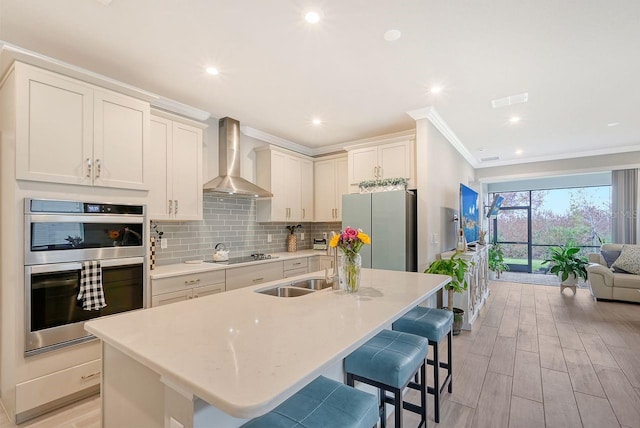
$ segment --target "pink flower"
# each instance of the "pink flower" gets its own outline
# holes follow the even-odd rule
[[[352,227],[347,227],[343,232],[342,236],[345,241],[349,240],[353,240],[357,238],[358,236],[358,230],[351,228]]]

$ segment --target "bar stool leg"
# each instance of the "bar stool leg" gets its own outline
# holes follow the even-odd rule
[[[386,412],[386,403],[385,396],[386,398],[386,393],[383,389],[379,389],[380,405],[380,424],[381,428],[386,428],[386,421],[387,417]]]
[[[448,333],[447,337],[448,345],[447,343],[448,349],[448,375],[449,379],[448,390],[449,393],[452,393],[452,386],[453,382],[452,371],[453,373],[452,366],[452,328]]]
[[[428,341],[433,345],[434,363],[433,365],[434,369],[434,419],[436,423],[439,423],[439,401],[440,395],[439,372],[439,362],[438,343],[436,342]]]
[[[423,386],[421,389],[421,406],[422,410],[421,419],[421,427],[424,422],[424,427],[427,428],[427,389],[426,384],[427,380],[426,371],[427,362],[425,356],[425,360],[420,370],[420,374],[421,380],[419,384]]]
[[[399,389],[395,389],[394,392],[394,399],[396,404],[395,409],[395,427],[401,428],[402,426],[402,420],[403,420],[402,416],[403,406],[402,395],[402,391]]]

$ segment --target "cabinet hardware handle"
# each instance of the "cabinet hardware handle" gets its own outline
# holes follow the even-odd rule
[[[302,217],[304,220],[305,216],[305,208],[302,208]]]
[[[82,375],[81,378],[83,380],[87,380],[100,375],[101,373],[101,371],[99,371],[86,375]]]
[[[169,200],[169,209],[168,207],[169,214],[171,214],[173,210],[173,200]]]
[[[91,178],[92,168],[91,158],[87,158],[87,172],[86,177]]]
[[[95,161],[97,169],[95,178],[99,178],[101,173],[101,163],[100,159],[96,159],[96,161]]]
[[[178,200],[174,200],[175,203],[174,204],[175,208],[174,211],[177,216],[178,212]]]
[[[335,210],[335,218],[338,219],[339,217],[339,212],[337,207]]]
[[[373,168],[373,174],[374,178],[377,178],[378,174],[377,173],[377,168],[379,167],[375,166]]]
[[[300,265],[301,263],[302,262],[298,262],[293,264],[295,266],[296,265]]]
[[[261,278],[257,278],[252,280],[252,282],[258,282],[264,280],[264,279],[262,276]]]
[[[378,166],[378,178],[381,179],[383,175],[383,170],[381,166]]]
[[[185,285],[199,283],[200,281],[200,279],[196,279],[194,280],[188,280],[188,281],[186,280],[184,281]]]

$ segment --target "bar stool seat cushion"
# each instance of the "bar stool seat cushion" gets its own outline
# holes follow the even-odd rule
[[[417,306],[409,311],[392,325],[393,330],[409,333],[421,336],[435,342],[440,342],[448,333],[451,330],[453,321],[453,312],[446,310]]]
[[[371,428],[377,423],[379,416],[377,397],[325,377],[320,376],[292,396],[269,413],[254,419],[243,425],[243,427],[258,428],[315,428],[338,427]]]
[[[349,373],[397,388],[403,388],[409,379],[421,365],[426,357],[428,346],[428,341],[422,337],[406,333],[387,330],[383,330],[352,353],[345,360],[345,372]]]

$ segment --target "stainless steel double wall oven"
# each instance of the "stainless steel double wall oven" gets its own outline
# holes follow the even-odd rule
[[[25,287],[26,319],[25,354],[30,355],[93,339],[84,329],[84,321],[98,317],[143,308],[145,301],[145,256],[147,239],[145,235],[145,207],[141,205],[129,205],[34,199],[25,199]],[[99,310],[85,311],[77,298],[81,279],[82,261],[99,260],[102,268],[102,283],[107,306]]]

